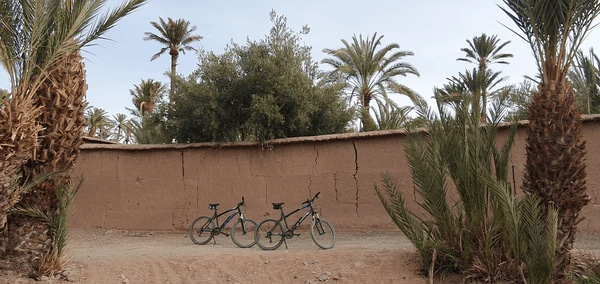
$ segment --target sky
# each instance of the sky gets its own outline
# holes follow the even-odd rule
[[[92,106],[104,109],[111,115],[128,112],[125,107],[133,108],[129,91],[143,79],[152,79],[168,84],[169,80],[166,74],[170,68],[170,57],[167,52],[153,62],[149,59],[163,47],[157,42],[143,40],[145,32],[156,32],[149,22],[169,18],[187,20],[197,28],[194,33],[204,38],[200,41],[191,45],[197,49],[211,51],[221,55],[228,43],[246,44],[247,39],[259,41],[265,37],[272,26],[268,13],[274,9],[278,15],[286,16],[290,28],[298,33],[304,25],[309,25],[310,33],[303,36],[304,45],[312,46],[313,61],[319,61],[328,56],[321,51],[326,48],[333,49],[342,47],[342,39],[350,41],[353,35],[371,36],[375,33],[383,36],[382,45],[397,43],[401,50],[414,52],[414,56],[404,57],[403,61],[411,64],[420,72],[420,77],[410,76],[397,78],[399,82],[411,88],[430,101],[433,94],[433,88],[442,86],[448,78],[475,66],[455,59],[465,56],[460,49],[468,46],[467,40],[484,33],[497,36],[502,41],[512,41],[503,51],[514,55],[509,65],[494,66],[494,70],[501,70],[509,83],[520,83],[525,75],[534,76],[538,71],[529,45],[510,30],[517,28],[497,5],[503,5],[502,0],[381,0],[359,1],[337,0],[308,0],[300,1],[278,0],[239,0],[217,1],[195,0],[151,0],[138,10],[120,21],[106,36],[109,40],[97,41],[95,46],[85,48],[83,54],[85,60],[88,86],[87,99]],[[198,56],[192,51],[180,55],[177,70],[180,75],[188,75],[198,67]],[[594,46],[600,49],[600,29],[594,29],[583,44],[584,49]],[[0,88],[6,89],[10,86],[6,74],[0,74]],[[410,102],[399,95],[391,95],[400,105],[406,105]],[[115,7],[120,4],[121,0],[109,0],[106,7]],[[321,69],[327,69],[327,65],[321,65]]]

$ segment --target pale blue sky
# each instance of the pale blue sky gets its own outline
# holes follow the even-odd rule
[[[150,59],[161,47],[158,43],[143,41],[144,32],[155,31],[149,21],[158,21],[158,17],[184,18],[197,27],[196,33],[204,37],[195,47],[201,49],[222,53],[226,45],[232,41],[244,45],[247,39],[260,40],[268,33],[271,26],[268,13],[273,9],[279,14],[287,17],[289,27],[298,32],[304,24],[312,29],[304,38],[305,44],[313,47],[313,58],[318,61],[325,57],[324,48],[338,48],[342,46],[341,39],[350,40],[353,34],[371,35],[376,32],[383,36],[383,44],[398,43],[402,50],[412,51],[416,55],[403,59],[420,70],[421,77],[410,76],[398,80],[427,98],[432,97],[432,88],[446,83],[445,79],[473,66],[455,59],[464,55],[459,49],[467,46],[466,40],[485,33],[489,35],[496,34],[503,41],[511,41],[504,51],[515,54],[510,65],[494,66],[508,76],[510,82],[520,82],[524,74],[535,75],[536,69],[529,46],[501,24],[514,28],[514,23],[496,6],[503,1],[493,0],[375,0],[367,1],[321,0],[290,1],[278,0],[240,0],[218,1],[194,0],[152,0],[136,12],[124,19],[106,35],[113,41],[98,41],[99,46],[87,48],[85,53],[88,85],[87,99],[92,106],[102,108],[111,114],[126,113],[125,107],[133,108],[129,91],[143,79],[153,79],[168,83],[168,77],[164,74],[170,69],[170,59],[167,53],[151,63]],[[187,75],[197,68],[197,56],[193,51],[179,57],[178,73]],[[591,46],[600,47],[600,30],[595,29],[583,45],[586,50]],[[2,73],[0,87],[7,88],[6,76]],[[108,4],[113,8],[121,0],[109,0]],[[402,104],[409,103],[398,96],[393,96]]]

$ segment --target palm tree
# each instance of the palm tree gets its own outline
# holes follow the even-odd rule
[[[465,57],[456,59],[459,61],[464,61],[478,65],[476,75],[473,77],[477,79],[478,85],[473,91],[474,96],[473,101],[474,104],[479,104],[481,98],[481,121],[485,122],[487,115],[487,100],[489,89],[491,88],[490,84],[495,85],[504,79],[498,76],[501,72],[492,72],[492,74],[488,74],[488,67],[493,64],[508,64],[508,62],[504,60],[511,57],[514,55],[507,53],[501,53],[501,50],[511,42],[508,41],[501,43],[496,35],[488,36],[484,33],[480,36],[476,36],[471,40],[466,40],[470,48],[462,48],[461,51],[465,52]],[[481,76],[487,77],[492,76],[496,77],[494,81],[488,82],[483,78]]]
[[[581,209],[591,200],[586,193],[585,143],[581,131],[581,115],[575,104],[575,95],[572,87],[567,78],[568,71],[581,44],[592,27],[595,19],[600,13],[600,2],[596,0],[561,0],[552,2],[531,0],[503,0],[507,7],[502,9],[516,25],[521,34],[517,33],[529,44],[535,56],[541,80],[537,91],[533,94],[528,112],[529,121],[526,151],[527,155],[523,185],[524,192],[537,195],[547,207],[555,207],[559,211],[557,240],[560,245],[556,251],[556,272],[554,278],[556,282],[564,282],[571,268],[570,250],[573,246],[577,225],[581,219],[579,215]]]
[[[166,90],[166,86],[159,82],[152,79],[142,80],[139,85],[134,85],[134,89],[129,91],[132,97],[132,101],[141,116],[153,113],[156,105],[162,98]]]
[[[377,101],[377,109],[374,109],[375,119],[377,125],[377,129],[382,130],[400,129],[406,126],[408,122],[410,122],[408,114],[413,108],[407,106],[403,107],[399,107],[396,103],[392,102],[388,103],[384,103]]]
[[[362,127],[363,131],[375,130],[376,126],[369,112],[371,100],[381,96],[383,100],[388,101],[388,93],[396,93],[408,96],[416,104],[423,101],[417,94],[406,86],[397,82],[397,76],[406,76],[410,74],[419,76],[417,69],[408,63],[399,61],[405,57],[414,55],[409,51],[397,51],[399,45],[394,43],[377,50],[381,43],[382,36],[377,37],[376,32],[372,38],[363,39],[362,34],[358,38],[353,36],[352,43],[342,40],[344,47],[337,49],[325,49],[322,51],[332,56],[321,61],[335,68],[329,75],[333,78],[337,78],[345,82],[350,91],[350,96],[359,98]]]
[[[113,115],[112,124],[114,127],[113,135],[115,140],[120,143],[122,139],[124,144],[128,144],[131,142],[132,130],[132,123],[125,114],[119,113]]]
[[[105,110],[98,108],[89,108],[86,112],[84,117],[86,121],[87,127],[86,125],[87,131],[87,136],[92,137],[105,138],[110,132],[110,128],[112,127],[112,123],[109,118],[108,114]]]
[[[588,115],[592,113],[592,107],[595,114],[599,111],[600,99],[600,70],[599,72],[600,61],[592,49],[590,49],[588,58],[581,50],[577,52],[575,64],[568,74],[568,77],[572,84],[577,97],[577,103],[581,111],[585,111]]]
[[[151,25],[159,32],[156,34],[146,31],[144,40],[150,41],[156,41],[164,46],[160,51],[152,56],[151,61],[168,51],[171,57],[171,74],[170,72],[171,81],[169,103],[172,104],[175,91],[175,81],[177,61],[180,53],[185,54],[185,51],[193,50],[196,51],[194,47],[190,46],[191,43],[201,40],[202,36],[191,34],[196,30],[196,26],[190,27],[190,22],[183,19],[179,19],[175,21],[169,17],[167,23],[159,16],[159,23],[151,22]]]
[[[11,99],[9,103],[12,112],[32,115],[35,125],[43,126],[42,130],[30,126],[30,120],[17,121],[10,117],[2,117],[0,123],[3,129],[0,133],[20,133],[26,137],[40,137],[33,150],[26,147],[17,147],[19,157],[28,156],[28,162],[19,169],[25,179],[32,180],[56,171],[61,173],[36,186],[30,193],[14,197],[20,200],[16,207],[45,213],[51,219],[43,220],[19,214],[10,214],[8,221],[8,251],[14,254],[26,255],[15,260],[34,264],[38,274],[52,274],[61,268],[61,234],[52,223],[59,212],[59,198],[56,193],[57,187],[66,185],[69,181],[72,168],[79,154],[84,125],[85,93],[86,89],[85,72],[80,50],[100,38],[121,19],[144,4],[147,0],[129,0],[99,17],[106,0],[66,0],[56,1],[38,0],[0,1],[0,63],[8,73],[11,84]],[[22,112],[24,107],[30,112]],[[22,162],[15,160],[15,165]]]

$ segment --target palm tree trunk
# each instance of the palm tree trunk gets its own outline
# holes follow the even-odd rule
[[[172,53],[171,58],[171,71],[170,86],[169,105],[172,106],[173,104],[174,97],[175,93],[175,84],[176,68],[177,64],[178,56],[177,54],[173,55]]]
[[[5,257],[8,242],[7,233],[7,218],[9,210],[13,208],[20,198],[22,190],[18,182],[21,169],[32,156],[37,146],[38,133],[42,128],[35,122],[40,112],[39,108],[32,107],[33,100],[30,96],[15,96],[9,101],[4,101],[0,113],[0,146],[0,163],[2,166],[0,168],[0,256]]]
[[[571,268],[571,260],[570,251],[573,247],[574,240],[577,224],[583,219],[578,215],[583,207],[591,200],[586,193],[586,167],[584,161],[586,151],[581,130],[581,116],[575,105],[575,95],[570,83],[562,81],[550,81],[549,84],[541,85],[538,92],[533,95],[529,109],[529,124],[526,150],[527,156],[523,187],[525,193],[538,195],[546,206],[555,206],[558,210],[558,229],[557,236],[558,240],[555,281],[560,282],[565,280]]]
[[[377,130],[377,126],[374,120],[370,114],[368,105],[365,107],[361,107],[361,113],[362,131],[365,132]]]
[[[73,166],[80,152],[79,148],[82,143],[83,130],[85,123],[84,115],[85,105],[84,100],[86,89],[84,64],[78,50],[60,57],[36,93],[34,105],[41,107],[42,113],[37,119],[40,125],[45,128],[40,133],[41,140],[34,160],[30,161],[24,168],[24,175],[31,178],[44,174],[63,171],[63,174],[55,176],[36,186],[32,192],[25,194],[17,205],[24,208],[34,208],[51,215],[59,214],[56,192],[56,187],[68,183]],[[48,256],[53,248],[53,232],[45,222],[39,219],[13,213],[9,218],[8,246],[11,253],[17,256],[22,256],[21,260],[34,266],[37,271],[47,271],[43,266],[53,264],[40,261],[44,256]]]

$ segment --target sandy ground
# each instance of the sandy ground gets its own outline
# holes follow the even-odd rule
[[[288,249],[283,245],[275,251],[263,251],[257,246],[247,249],[238,248],[229,237],[222,235],[216,236],[216,241],[203,246],[193,244],[186,232],[135,232],[111,230],[80,230],[76,229],[71,231],[67,255],[67,280],[79,283],[251,283],[283,282],[288,283],[319,283],[323,282],[346,283],[425,283],[425,279],[418,274],[418,260],[410,243],[400,232],[338,232],[336,246],[331,250],[322,250],[316,246],[307,231],[301,232],[301,236],[287,241]],[[1,283],[37,283],[30,279],[6,275],[2,275]],[[50,279],[43,282],[59,282],[58,280]]]
[[[113,283],[122,284],[145,283],[277,283],[396,283],[403,284],[428,282],[418,273],[419,261],[410,243],[399,231],[353,232],[338,232],[335,248],[328,250],[319,249],[312,241],[308,232],[302,232],[301,236],[287,241],[288,249],[283,245],[276,251],[264,251],[256,246],[248,249],[237,248],[229,237],[222,235],[216,236],[216,241],[202,246],[193,244],[185,232],[139,232],[108,230],[75,230],[71,231],[67,256],[66,277],[68,281],[78,283]],[[41,282],[0,271],[0,283],[69,283],[64,280],[47,279]],[[597,236],[580,236],[578,247],[586,251],[597,252],[600,247]],[[453,279],[438,279],[435,283],[461,283],[455,276]]]

